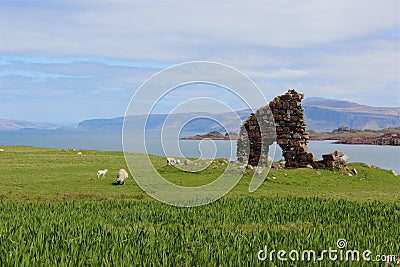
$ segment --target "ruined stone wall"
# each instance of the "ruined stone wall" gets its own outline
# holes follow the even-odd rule
[[[304,120],[304,110],[301,105],[301,102],[304,98],[304,94],[299,94],[294,90],[290,90],[286,93],[276,98],[268,104],[274,116],[276,128],[277,143],[282,149],[286,167],[292,167],[296,168],[301,167],[305,167],[313,161],[313,154],[308,152],[307,151],[307,144],[309,140],[309,136],[306,130],[306,124]]]
[[[274,118],[272,113],[268,106],[263,106],[257,110],[255,114],[253,113],[242,123],[238,141],[237,142],[237,153],[238,161],[254,166],[268,166],[268,157],[269,147],[275,140],[275,129]]]
[[[323,155],[323,159],[319,161],[313,158],[313,154],[307,151],[307,144],[309,141],[309,135],[306,130],[306,124],[304,120],[304,110],[301,105],[301,102],[304,98],[304,94],[299,94],[294,90],[290,90],[286,93],[277,97],[270,102],[268,106],[264,106],[258,109],[255,114],[253,113],[242,123],[237,146],[237,153],[238,161],[254,166],[268,166],[268,158],[269,146],[275,141],[281,147],[285,161],[285,167],[298,168],[326,168],[339,167],[347,164],[348,157],[338,150],[333,153]]]

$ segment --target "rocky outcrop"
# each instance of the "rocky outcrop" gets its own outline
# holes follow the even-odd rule
[[[400,135],[396,133],[389,133],[381,136],[375,137],[364,138],[358,137],[354,137],[342,138],[339,140],[334,142],[334,143],[339,144],[355,144],[376,145],[383,145],[396,146],[400,146]]]
[[[198,135],[187,137],[181,138],[181,140],[200,140],[204,139],[221,140],[237,140],[239,137],[240,136],[236,133],[231,132],[223,134],[217,131],[213,131],[203,135]]]
[[[321,133],[310,131],[310,140],[338,140],[333,143],[342,144],[356,144],[375,145],[379,145],[400,146],[400,127],[392,128],[388,128],[380,130],[356,130],[346,127],[341,127],[331,132],[325,132]]]

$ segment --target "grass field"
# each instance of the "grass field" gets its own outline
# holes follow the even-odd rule
[[[231,266],[286,265],[307,266],[311,265],[328,266],[365,266],[368,262],[346,261],[337,262],[329,260],[327,255],[322,261],[280,261],[275,257],[273,261],[259,261],[256,254],[266,246],[270,250],[315,250],[317,258],[324,254],[323,250],[338,249],[336,241],[342,238],[348,240],[346,249],[371,250],[371,261],[378,255],[395,255],[400,258],[400,178],[387,171],[360,163],[352,163],[350,167],[357,169],[358,175],[350,176],[328,170],[296,169],[271,169],[269,177],[255,193],[248,193],[249,175],[245,175],[236,187],[225,197],[211,204],[195,208],[179,208],[166,205],[152,199],[137,186],[132,178],[128,179],[125,186],[114,186],[118,169],[127,168],[122,152],[82,151],[83,155],[78,157],[75,151],[64,152],[59,149],[48,149],[28,147],[4,147],[4,152],[0,152],[0,266]],[[165,166],[165,158],[151,157],[159,173],[176,184],[192,186],[206,183],[216,178],[223,168],[208,169],[200,173],[182,172],[171,166]],[[105,168],[110,169],[105,179],[97,179],[96,171]],[[147,155],[135,154],[139,168]]]

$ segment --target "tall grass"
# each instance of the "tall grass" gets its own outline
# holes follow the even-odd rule
[[[373,255],[390,254],[400,254],[399,236],[400,208],[395,204],[376,202],[364,203],[316,198],[274,197],[240,197],[223,199],[207,206],[195,208],[179,208],[168,206],[152,200],[110,200],[94,202],[74,202],[51,204],[0,202],[0,266],[195,266],[255,266],[260,264],[256,253],[266,245],[270,249],[298,250],[311,249],[319,252],[329,247],[336,248],[336,242],[340,237],[347,240],[349,249],[371,250]],[[328,261],[319,263],[328,266],[336,263]],[[361,262],[346,262],[351,265],[359,266]],[[296,265],[308,265],[310,262],[301,262]],[[276,260],[274,264],[282,263]]]

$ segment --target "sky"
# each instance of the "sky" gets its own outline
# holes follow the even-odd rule
[[[373,106],[400,107],[400,1],[341,1],[219,1],[200,1],[196,2],[184,1],[6,1],[2,0],[0,6],[0,119],[13,119],[46,122],[73,123],[92,118],[109,118],[123,116],[134,94],[147,79],[168,67],[190,61],[210,61],[228,65],[240,71],[256,83],[264,95],[266,102],[290,89],[294,88],[310,97],[316,96],[350,101]],[[167,112],[179,102],[198,96],[200,89],[203,96],[225,98],[224,94],[213,87],[193,86],[177,94],[165,97],[158,106],[157,112]],[[203,106],[192,107],[205,111],[218,112],[217,108],[209,105]],[[229,96],[224,101],[236,108],[242,107]],[[151,96],[155,93],[150,88],[147,93]]]

